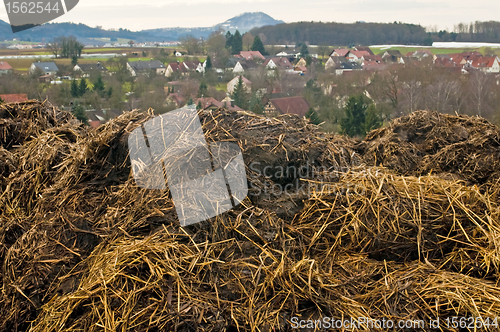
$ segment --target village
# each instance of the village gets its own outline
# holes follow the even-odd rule
[[[494,120],[499,112],[497,105],[500,86],[500,58],[491,49],[469,50],[453,53],[433,52],[433,48],[417,48],[404,54],[398,49],[378,49],[374,52],[369,46],[355,46],[339,48],[301,44],[291,47],[264,46],[260,38],[237,33],[226,35],[214,33],[202,46],[199,41],[191,40],[164,48],[158,46],[145,50],[140,48],[122,49],[111,58],[81,59],[82,50],[93,49],[81,45],[79,54],[69,55],[63,61],[56,51],[54,61],[39,59],[31,63],[26,73],[14,70],[8,61],[0,60],[0,75],[23,76],[31,81],[28,92],[26,84],[3,84],[1,97],[4,102],[19,102],[34,98],[45,98],[62,109],[72,110],[84,122],[95,128],[126,111],[153,108],[158,114],[191,104],[202,110],[222,108],[249,111],[271,117],[288,113],[308,118],[315,124],[321,124],[324,131],[341,132],[340,122],[345,116],[344,107],[351,96],[363,95],[375,104],[379,125],[393,118],[421,109],[434,109],[442,112],[476,114]],[[43,47],[53,51],[50,44]]]

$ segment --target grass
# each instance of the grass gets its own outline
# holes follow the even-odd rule
[[[227,84],[221,83],[217,84],[215,88],[217,89],[215,90],[224,91],[224,93],[227,89]]]

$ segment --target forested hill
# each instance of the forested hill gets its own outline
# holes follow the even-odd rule
[[[358,44],[362,45],[383,44],[419,44],[423,45],[429,42],[429,36],[425,31],[424,27],[412,24],[388,23],[351,23],[353,24],[341,23],[303,22],[297,22],[257,28],[251,30],[252,35],[256,36],[262,33],[265,37],[265,44],[295,44],[305,42],[315,45],[341,45]]]

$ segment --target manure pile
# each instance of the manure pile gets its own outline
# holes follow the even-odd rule
[[[382,320],[394,322],[394,328],[381,327],[377,330],[412,331],[460,331],[474,330],[497,331],[494,319],[500,315],[500,208],[498,199],[499,129],[483,119],[419,112],[393,121],[387,128],[373,131],[362,141],[324,134],[317,127],[289,114],[270,119],[247,113],[222,110],[198,112],[208,141],[238,142],[247,167],[249,195],[238,207],[206,222],[181,228],[169,191],[140,189],[132,178],[127,142],[128,134],[155,115],[130,111],[96,129],[85,128],[69,115],[44,102],[32,101],[26,103],[0,105],[0,260],[1,264],[0,331],[291,331],[301,320],[304,327],[308,320],[353,321],[344,331],[374,331]],[[298,175],[280,171],[284,168],[304,170]],[[428,324],[439,318],[439,328]],[[451,317],[465,317],[455,324]],[[396,327],[399,322],[407,323],[407,328]]]

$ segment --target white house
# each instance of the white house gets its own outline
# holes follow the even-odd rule
[[[232,94],[238,83],[240,77],[241,77],[243,85],[250,94],[251,90],[251,84],[253,83],[243,76],[239,75],[234,78],[229,82],[227,84],[227,92],[230,94]]]
[[[29,73],[32,74],[38,69],[44,74],[42,75],[47,75],[56,76],[56,75],[59,70],[55,63],[53,62],[35,62],[34,64],[33,62],[29,69]]]

